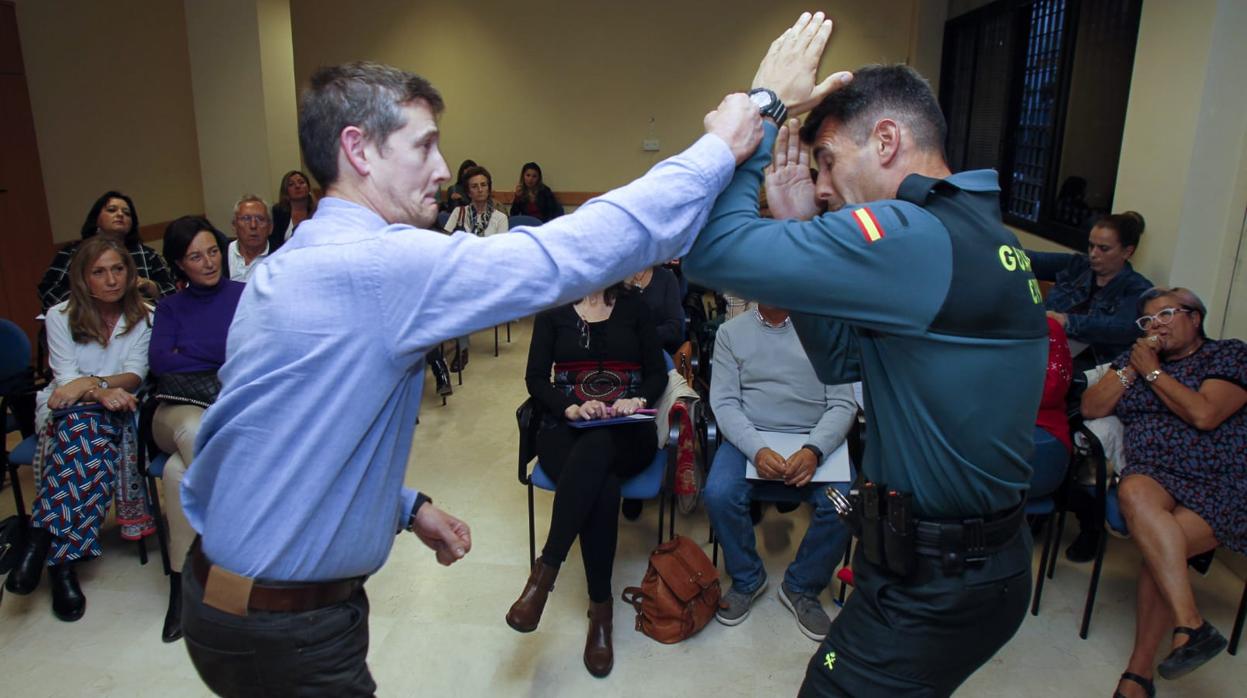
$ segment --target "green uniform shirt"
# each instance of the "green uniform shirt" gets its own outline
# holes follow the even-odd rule
[[[914,510],[926,517],[976,516],[1016,506],[1029,483],[1033,432],[1047,362],[1047,330],[1038,287],[1021,246],[1000,221],[997,174],[989,170],[962,172],[940,182],[910,176],[902,186],[902,197],[919,200],[933,190],[925,208],[901,199],[852,206],[805,221],[763,219],[758,215],[758,196],[777,130],[768,120],[763,141],[715,204],[707,225],[683,263],[687,276],[699,283],[794,312],[793,322],[821,381],[830,384],[863,380],[868,441],[863,466],[869,480],[914,495]],[[930,211],[939,210],[952,230]]]

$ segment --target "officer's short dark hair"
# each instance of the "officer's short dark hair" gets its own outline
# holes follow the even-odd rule
[[[928,82],[913,68],[900,64],[890,65],[868,65],[856,70],[852,81],[846,86],[833,92],[822,100],[810,114],[800,132],[801,140],[808,145],[813,144],[823,123],[829,119],[847,128],[856,142],[860,142],[869,136],[870,131],[879,118],[890,118],[904,124],[913,135],[916,145],[923,150],[935,150],[943,155],[947,130],[946,121]]]
[[[340,133],[348,126],[357,126],[371,143],[381,145],[393,132],[406,125],[400,107],[419,100],[424,101],[436,117],[444,109],[444,102],[438,91],[425,78],[392,67],[370,62],[355,62],[342,65],[318,69],[311,77],[310,85],[300,98],[298,126],[300,144],[305,162],[313,177],[325,187],[334,184],[338,177],[337,157]]]

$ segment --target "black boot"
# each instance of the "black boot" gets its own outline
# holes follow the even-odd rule
[[[38,528],[32,526],[27,529],[27,541],[26,546],[18,563],[9,574],[5,586],[8,591],[20,595],[29,594],[37,588],[44,568],[51,541],[51,535],[46,529]]]
[[[163,642],[168,643],[175,642],[183,636],[181,620],[182,601],[181,574],[174,572],[169,575],[170,581],[170,596],[161,637]]]
[[[52,588],[52,606],[54,615],[59,619],[65,622],[73,622],[79,620],[85,612],[86,600],[78,581],[73,563],[66,563],[49,567],[49,581]]]

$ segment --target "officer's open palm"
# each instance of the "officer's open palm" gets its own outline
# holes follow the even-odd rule
[[[833,23],[820,11],[811,16],[808,12],[802,14],[795,23],[772,43],[760,64],[752,83],[753,88],[767,88],[774,91],[793,116],[810,111],[825,95],[851,82],[852,74],[846,71],[837,72],[816,84],[817,71],[827,43],[832,33]]]
[[[774,219],[781,220],[789,219],[810,220],[819,213],[814,183],[810,175],[808,150],[802,146],[798,135],[799,125],[798,119],[791,119],[788,124],[782,125],[776,138],[772,164],[765,169],[765,181],[768,206]]]
[[[437,562],[445,566],[449,566],[465,556],[471,550],[471,536],[469,527],[466,523],[449,514],[438,509],[432,503],[427,503],[420,507],[416,514],[413,531],[422,542],[436,553]]]

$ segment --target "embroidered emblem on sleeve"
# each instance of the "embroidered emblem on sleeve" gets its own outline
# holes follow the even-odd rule
[[[867,208],[862,207],[853,211],[852,215],[860,230],[868,243],[873,243],[885,237],[885,231],[871,211]]]

